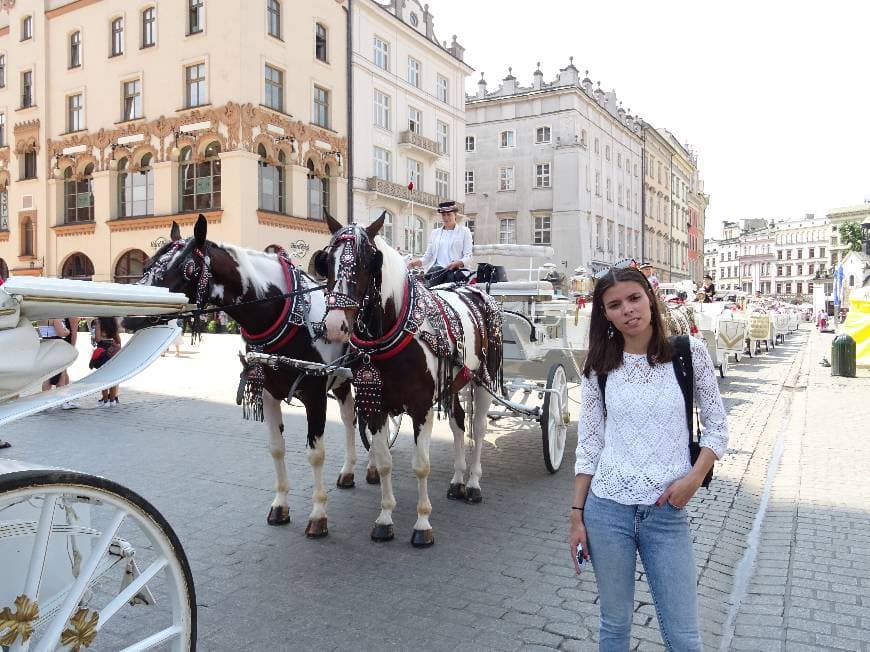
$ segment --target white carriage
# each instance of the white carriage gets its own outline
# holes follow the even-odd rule
[[[749,327],[747,320],[720,301],[710,303],[693,303],[695,318],[699,331],[705,342],[709,353],[722,378],[726,377],[729,364],[730,356],[734,355],[734,362],[739,363],[744,350],[746,337]]]
[[[749,354],[752,356],[760,352],[760,347],[763,342],[766,351],[776,347],[776,331],[773,321],[768,313],[764,312],[751,312],[748,318],[749,326],[747,337],[749,345]]]
[[[527,279],[491,283],[486,288],[490,295],[503,305],[503,369],[504,375],[503,396],[495,398],[499,405],[490,410],[490,418],[516,417],[540,422],[545,466],[552,474],[559,470],[563,459],[570,414],[568,396],[568,382],[578,382],[588,347],[589,310],[579,311],[576,320],[573,300],[555,293],[552,282],[540,278],[542,274],[552,272],[552,266],[535,266],[534,261],[553,257],[553,248],[527,245],[478,245],[473,249],[476,260],[505,257],[509,260],[529,260],[528,268],[509,270]]]
[[[0,458],[0,647],[7,651],[99,648],[104,649],[145,650],[157,647],[178,651],[196,648],[196,606],[191,571],[179,540],[162,515],[142,497],[118,483],[96,476]],[[159,288],[39,278],[12,277],[0,289],[0,391],[0,426],[121,383],[144,369],[166,349],[180,332],[176,325],[150,327],[136,333],[114,358],[85,378],[53,391],[28,395],[32,388],[68,367],[76,357],[75,348],[61,340],[39,340],[31,321],[74,315],[109,317],[178,313],[188,303],[185,296]]]

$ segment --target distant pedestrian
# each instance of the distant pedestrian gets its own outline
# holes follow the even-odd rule
[[[711,275],[705,275],[703,278],[703,288],[704,296],[703,303],[710,303],[714,301],[716,289]]]
[[[100,368],[120,351],[121,346],[120,331],[117,319],[112,317],[94,319],[94,336],[95,346],[89,366],[94,369]],[[98,407],[113,407],[118,405],[118,385],[102,391],[101,398],[98,403]]]
[[[697,597],[697,578],[688,519],[685,508],[716,459],[725,453],[728,437],[726,417],[710,357],[702,340],[688,336],[694,394],[703,428],[697,460],[691,464],[684,397],[674,368],[675,345],[666,337],[659,306],[643,275],[632,269],[613,269],[597,282],[593,296],[589,348],[581,383],[582,401],[576,453],[575,484],[571,513],[569,540],[573,558],[578,544],[582,544],[582,556],[593,563],[600,600],[600,650],[628,650],[634,613],[635,570],[638,553],[645,570],[663,638],[668,650],[701,651]]]
[[[78,317],[48,320],[38,322],[39,335],[43,339],[61,339],[74,346],[76,345],[79,321]],[[42,383],[42,390],[44,391],[69,385],[69,373],[65,369]],[[76,409],[80,406],[74,401],[65,401],[61,408],[65,410]]]

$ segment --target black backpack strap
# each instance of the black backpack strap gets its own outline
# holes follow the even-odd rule
[[[597,374],[597,380],[601,394],[603,412],[606,419],[607,413],[606,402],[605,398],[606,394],[607,374],[605,373],[603,374]]]
[[[671,338],[671,343],[674,349],[673,367],[676,378],[683,394],[690,441],[694,438],[692,424],[693,402],[693,368],[689,337],[687,334]]]

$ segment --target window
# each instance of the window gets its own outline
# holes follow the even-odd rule
[[[782,257],[783,252],[782,250],[778,250],[777,252],[779,261],[780,260],[782,260],[783,256]]]
[[[65,278],[91,281],[94,274],[94,269],[92,261],[86,256],[80,253],[75,253],[64,263],[61,273],[61,277]]]
[[[600,172],[596,171],[595,174],[595,195],[599,197],[601,196],[601,176]]]
[[[129,160],[125,158],[118,162],[118,182],[119,218],[145,216],[154,214],[154,172],[151,166],[152,160],[151,154],[145,154],[142,158],[137,170],[130,169]]]
[[[798,248],[796,251],[796,257],[797,259],[801,259],[803,258],[802,253],[803,253],[803,249],[802,248]]]
[[[436,124],[436,142],[437,142],[440,154],[445,155],[449,153],[449,126],[445,123],[438,121]]]
[[[405,219],[404,242],[406,253],[421,255],[424,250],[423,238],[424,236],[424,227],[423,220],[415,215],[408,215]]]
[[[547,188],[551,187],[551,182],[550,163],[535,164],[535,188]]]
[[[313,96],[313,111],[312,122],[317,125],[326,128],[330,127],[329,116],[330,107],[329,104],[329,91],[321,87],[315,86]]]
[[[22,19],[21,26],[21,39],[22,41],[31,39],[33,36],[33,20],[32,16],[27,16]]]
[[[465,136],[465,152],[476,152],[476,139],[474,135],[470,136]]]
[[[80,93],[67,97],[67,132],[81,131],[84,127],[83,118],[83,95]]]
[[[824,258],[825,254],[825,249],[824,247],[820,247],[819,250],[819,257],[820,257]]]
[[[465,194],[471,194],[475,192],[475,174],[473,170],[465,170]]]
[[[373,162],[373,175],[376,177],[387,181],[391,181],[391,152],[379,147],[374,147]]]
[[[111,37],[110,56],[117,56],[123,54],[123,33],[124,29],[123,24],[123,18],[119,17],[111,21]]]
[[[413,189],[421,190],[422,182],[422,173],[423,168],[422,163],[409,157],[407,160],[407,168],[408,172],[407,179],[409,184],[413,184]]]
[[[325,178],[321,178],[316,175],[313,161],[309,159],[307,164],[308,172],[308,219],[323,220],[325,211],[330,211],[329,170],[328,166],[325,167]]]
[[[803,275],[803,265],[801,264],[797,264],[796,267],[796,275],[801,276]]]
[[[607,251],[611,253],[613,252],[613,230],[614,225],[613,221],[608,220],[607,225],[607,229],[606,233],[607,237],[606,244],[607,242]]]
[[[371,219],[370,223],[374,221],[383,213],[384,215],[384,220],[381,232],[382,237],[392,246],[395,246],[393,229],[394,223],[394,216],[390,211],[386,211],[382,208],[375,210],[374,215]]]
[[[26,218],[21,226],[21,237],[20,252],[21,256],[35,256],[35,237],[33,220]]]
[[[814,247],[810,247],[808,253],[808,258],[813,258],[815,257],[814,253],[815,249]]]
[[[267,30],[269,35],[279,39],[281,38],[281,6],[279,0],[267,0]]]
[[[605,185],[606,193],[606,198],[608,201],[612,201],[611,184],[611,179],[607,177],[606,182],[606,187]]]
[[[499,221],[499,244],[516,244],[516,218],[501,218]]]
[[[440,75],[437,75],[436,80],[436,93],[437,99],[447,104],[449,100],[448,91],[448,79]]]
[[[499,142],[499,147],[502,148],[515,147],[515,132],[511,130],[506,130],[501,132],[500,131]]]
[[[204,63],[199,63],[185,67],[186,107],[192,107],[199,106],[207,103],[206,67]]]
[[[23,178],[24,180],[35,179],[37,178],[37,156],[35,151],[29,151],[24,154],[24,163]]]
[[[270,65],[266,64],[264,78],[265,85],[264,98],[265,105],[278,111],[283,111],[283,105],[284,87],[283,83],[284,79],[282,71]]]
[[[793,250],[790,249],[786,250],[786,258],[787,260],[791,260],[792,258],[792,251]]]
[[[67,167],[64,173],[64,223],[70,223],[94,221],[94,204],[92,175],[93,171],[93,165],[89,163],[80,179],[74,179],[72,172],[72,167]]]
[[[188,35],[200,33],[204,30],[204,0],[188,0]]]
[[[21,91],[22,95],[21,108],[31,107],[34,105],[33,90],[33,71],[25,71],[21,73]]]
[[[622,157],[621,153],[617,153],[617,167],[621,169],[622,167]]]
[[[373,110],[374,116],[374,124],[383,129],[390,130],[391,126],[391,97],[388,95],[378,90],[374,90],[374,106]]]
[[[328,62],[327,39],[327,29],[322,23],[316,23],[315,30],[315,55],[316,59],[324,63]]]
[[[465,225],[473,235],[475,232],[476,219],[473,217],[467,217],[465,221]]]
[[[141,279],[144,273],[144,267],[148,257],[142,250],[134,249],[123,254],[116,265],[113,279],[115,283],[128,284],[135,284]]]
[[[0,193],[0,231],[9,231],[8,218],[8,191],[4,188]],[[0,276],[0,279],[5,280],[6,277]]]
[[[618,228],[618,246],[617,255],[621,257],[626,254],[625,249],[625,228],[621,224]]]
[[[0,147],[6,147],[6,132],[5,134],[6,118],[5,113],[0,113]]]
[[[436,195],[441,198],[447,198],[450,196],[449,187],[449,172],[442,170],[436,170]]]
[[[388,43],[379,37],[375,36],[373,43],[373,61],[376,66],[385,70],[389,70],[389,43]]]
[[[82,51],[81,42],[81,31],[76,31],[69,35],[69,57],[68,68],[75,68],[81,66],[81,55]]]
[[[141,17],[141,48],[147,48],[156,45],[156,7],[150,7],[143,10]]]
[[[623,189],[622,184],[618,184],[617,189],[617,202],[619,206],[623,206]]]
[[[548,126],[545,126],[536,128],[535,137],[535,144],[551,143],[551,128]]]
[[[277,165],[270,164],[267,159],[267,153],[265,147],[261,144],[258,148],[259,159],[258,164],[258,207],[263,210],[280,213],[284,213],[284,169],[285,161],[283,152],[279,153]]]
[[[122,120],[130,120],[137,119],[142,117],[141,104],[141,80],[137,79],[124,82],[122,83],[123,99],[123,109]]]
[[[600,154],[600,150],[599,139],[596,137],[594,141],[594,152],[596,155]]]
[[[421,70],[421,66],[420,62],[412,57],[408,57],[408,82],[412,85],[419,88],[420,86]]]
[[[510,191],[514,190],[514,169],[511,165],[510,167],[499,167],[499,191]]]
[[[5,55],[0,55],[0,88],[4,88],[6,85],[6,59]]]
[[[551,215],[539,215],[534,217],[533,244],[538,245],[551,245]]]
[[[413,133],[420,134],[422,133],[422,112],[415,108],[409,106],[408,113],[408,130]]]
[[[180,173],[181,211],[212,210],[221,209],[221,162],[219,157],[220,149],[219,143],[213,142],[206,147],[202,161],[194,162],[193,151],[191,147],[185,147],[182,151],[180,157]]]

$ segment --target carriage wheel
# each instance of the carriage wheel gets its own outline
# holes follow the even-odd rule
[[[177,536],[162,515],[142,497],[115,482],[95,476],[66,471],[30,470],[0,475],[0,559],[12,560],[0,567],[0,611],[7,609],[21,625],[16,629],[0,629],[7,643],[12,636],[12,648],[42,649],[96,647],[106,649],[149,649],[156,646],[175,652],[195,650],[197,625],[195,592],[189,564]]]
[[[388,415],[387,421],[389,428],[389,432],[388,447],[392,448],[398,437],[401,425],[403,415],[396,416]],[[362,418],[358,418],[359,434],[364,447],[367,451],[370,450],[370,441],[369,436]]]
[[[568,409],[568,390],[566,373],[562,364],[555,364],[550,368],[546,388],[556,390],[555,392],[545,392],[540,420],[542,436],[544,461],[547,469],[551,474],[559,470],[563,458],[566,440],[568,418],[566,414]]]

